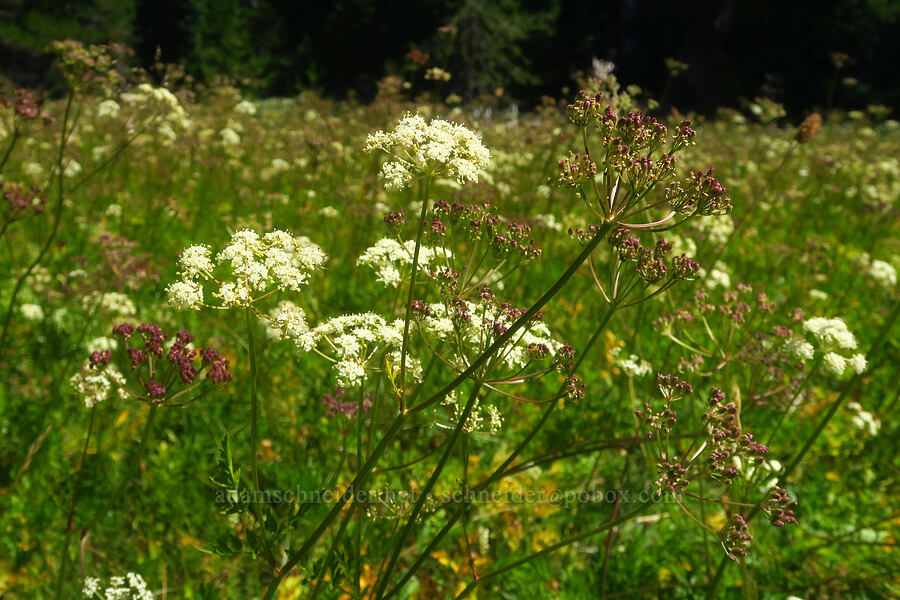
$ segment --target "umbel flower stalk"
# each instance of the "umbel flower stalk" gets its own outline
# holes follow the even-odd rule
[[[366,151],[379,150],[389,157],[382,169],[389,190],[418,185],[422,202],[406,291],[398,391],[399,409],[382,437],[354,475],[346,490],[304,542],[290,554],[263,596],[271,600],[283,580],[295,565],[307,557],[343,512],[338,534],[344,533],[349,519],[361,511],[344,510],[357,490],[364,489],[375,467],[411,417],[444,401],[470,378],[474,391],[465,403],[457,406],[456,422],[439,461],[405,524],[400,527],[374,589],[374,598],[391,597],[415,573],[427,549],[396,585],[390,580],[429,491],[435,486],[477,402],[488,369],[493,369],[510,342],[525,333],[548,302],[563,290],[580,267],[609,239],[614,260],[613,285],[608,292],[601,287],[607,308],[585,351],[593,346],[617,309],[644,301],[669,289],[678,279],[689,279],[699,269],[694,261],[678,256],[670,267],[661,260],[671,246],[662,241],[653,249],[643,249],[633,234],[663,232],[694,216],[722,214],[731,208],[723,186],[711,175],[712,169],[691,174],[667,188],[662,200],[650,197],[658,183],[675,177],[675,155],[693,142],[694,133],[688,121],[681,124],[670,138],[666,126],[635,113],[622,118],[595,105],[601,99],[580,97],[570,109],[570,121],[582,127],[586,153],[560,162],[559,184],[573,189],[600,222],[575,236],[583,248],[553,284],[525,310],[517,311],[509,321],[498,326],[482,347],[459,366],[454,377],[423,400],[410,404],[406,403],[406,362],[410,347],[413,314],[426,334],[433,319],[445,318],[466,324],[474,305],[461,298],[459,290],[475,290],[458,285],[459,274],[446,267],[428,275],[439,288],[444,304],[431,305],[413,298],[426,230],[431,241],[439,241],[447,228],[440,216],[429,219],[429,181],[436,177],[455,177],[460,184],[478,179],[476,169],[490,154],[479,149],[475,138],[458,127],[406,115],[393,132],[372,134],[367,141]],[[538,422],[493,475],[480,484],[485,487],[502,477],[549,419],[561,398],[580,399],[584,389],[574,374],[587,352],[565,366],[567,377]],[[449,521],[427,548],[433,548],[463,514],[465,508],[449,513]],[[589,134],[600,136],[604,150],[594,159],[588,143]],[[531,351],[536,358],[552,351],[555,346],[535,343]],[[394,212],[385,221],[395,228],[403,225],[402,213]],[[397,280],[382,261],[380,277],[386,282]],[[297,344],[309,346],[308,337],[300,337]],[[440,312],[447,306],[455,306],[453,314]],[[610,529],[611,523],[586,535]],[[644,222],[634,220],[638,215],[648,216]]]

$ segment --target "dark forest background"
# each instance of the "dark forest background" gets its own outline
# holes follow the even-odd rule
[[[852,108],[880,104],[895,108],[900,102],[900,78],[896,75],[900,49],[900,0],[713,0],[680,2],[669,0],[554,1],[548,0],[351,0],[320,2],[279,0],[0,0],[0,78],[9,84],[52,89],[57,81],[44,47],[53,39],[73,38],[92,43],[115,41],[133,46],[137,63],[149,67],[158,54],[162,61],[181,64],[199,81],[226,74],[255,96],[291,95],[308,88],[339,99],[351,91],[364,101],[373,97],[379,80],[391,72],[421,85],[425,67],[441,66],[454,75],[441,92],[469,99],[503,88],[505,96],[530,106],[544,95],[559,96],[564,87],[573,85],[573,72],[590,70],[593,57],[613,62],[620,82],[638,85],[678,109],[707,112],[718,106],[738,106],[742,98],[766,96],[782,103],[795,115],[814,106]],[[670,57],[689,66],[674,79],[664,61]],[[429,62],[417,70],[409,55],[415,48],[429,55]],[[438,31],[447,25],[455,27],[455,36]]]

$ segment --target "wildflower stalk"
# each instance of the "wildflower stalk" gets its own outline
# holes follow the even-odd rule
[[[540,419],[513,451],[495,471],[471,490],[475,492],[481,491],[496,481],[510,474],[509,467],[524,450],[545,425],[558,405],[559,400],[564,396],[567,385],[564,381],[560,388],[548,404]],[[432,549],[443,539],[463,513],[463,509],[458,509],[450,515],[444,527],[436,534],[395,586],[384,596],[385,599],[394,596],[417,571],[426,558],[430,555]],[[613,303],[609,308],[582,351],[578,352],[572,368],[572,374],[576,373],[605,328],[617,308]]]
[[[820,353],[815,359],[811,367],[787,404],[784,411],[782,412],[765,445],[770,447],[777,434],[787,417],[788,413],[803,391],[805,389],[811,378],[821,364],[823,359],[823,354]]]
[[[57,578],[54,598],[58,600],[61,596],[63,581],[64,581],[70,557],[68,550],[68,545],[74,526],[74,516],[77,500],[80,490],[80,474],[84,464],[95,422],[96,414],[96,408],[91,407],[88,428],[80,458],[75,473],[76,478],[75,480],[66,518],[66,527],[62,543],[62,554],[61,563]]]
[[[415,504],[404,526],[396,537],[390,558],[373,592],[373,598],[379,599],[384,592],[395,567],[404,543],[411,531],[429,494],[436,484],[454,449],[455,444],[460,437],[472,411],[475,407],[482,384],[481,380],[476,380],[469,398],[462,412],[457,415],[457,423],[449,439],[445,449],[425,487],[420,491]]]
[[[63,159],[70,131],[68,124],[74,100],[74,91],[70,91],[68,95],[62,123],[59,146],[56,163],[56,173],[58,180],[58,196],[54,211],[54,220],[50,232],[38,254],[18,279],[11,294],[0,335],[0,350],[5,348],[11,316],[19,293],[25,281],[31,273],[41,262],[52,245],[58,232],[62,214],[64,195],[64,178]]]
[[[358,590],[361,577],[361,561],[362,533],[366,512],[363,506],[358,504],[356,507],[357,529],[356,534],[355,563],[355,573],[356,589]],[[365,387],[360,385],[357,413],[357,456],[356,463],[357,467],[361,464],[364,458],[363,453],[363,445],[362,441],[363,433],[363,420],[364,402],[365,396],[364,391]]]
[[[406,421],[408,413],[398,415],[364,464],[359,470],[345,492],[335,504],[319,525],[296,552],[290,556],[263,596],[263,600],[270,600],[274,597],[280,584],[294,566],[298,564],[309,552],[334,521],[347,503],[353,496],[354,491],[363,487],[371,474],[376,463],[399,432]]]
[[[418,266],[422,238],[429,201],[430,177],[426,176],[419,184],[420,194],[422,205],[415,242],[411,273],[404,320],[404,329],[401,352],[400,380],[399,401],[401,414],[406,412],[406,361],[408,352],[409,332]]]
[[[20,136],[18,126],[14,126],[11,136],[10,144],[8,146],[3,156],[0,160],[0,172],[1,172],[9,158]]]
[[[349,485],[347,490],[335,504],[323,520],[299,549],[290,556],[264,595],[262,600],[272,600],[281,582],[287,575],[308,553],[320,538],[328,529],[352,496],[352,492],[364,485],[381,456],[399,432],[409,416],[426,408],[443,399],[482,366],[543,308],[565,285],[606,236],[614,223],[606,222],[599,227],[597,232],[567,269],[551,287],[518,319],[465,370],[456,378],[426,400],[410,408],[405,412],[398,415]]]
[[[790,477],[806,456],[834,416],[841,407],[848,394],[862,378],[863,373],[856,373],[843,387],[839,395],[833,402],[813,433],[807,440],[792,460],[779,475],[779,479],[783,481]],[[867,356],[874,356],[881,347],[894,324],[900,314],[900,301],[894,303],[894,305],[876,339],[870,347]],[[714,575],[707,588],[706,599],[711,600],[717,597],[717,592],[729,564],[733,561],[727,556],[723,556]],[[750,512],[746,520],[748,522],[763,508],[758,504]],[[871,368],[865,373],[871,372]]]
[[[258,422],[259,404],[257,388],[258,376],[255,335],[253,330],[255,323],[255,316],[251,308],[247,308],[245,312],[247,329],[250,373],[251,408],[250,439],[251,476],[253,481],[253,491],[260,492],[258,465]],[[271,549],[268,537],[265,532],[265,524],[259,502],[252,502],[254,516],[257,521],[263,543],[263,550],[271,565],[277,564]]]
[[[258,435],[257,427],[258,415],[257,374],[255,339],[253,330],[254,320],[254,316],[251,309],[247,308],[245,312],[248,340],[248,347],[250,371],[251,412],[250,433],[250,451],[252,478],[254,486],[254,490],[259,491],[259,482],[257,457]]]

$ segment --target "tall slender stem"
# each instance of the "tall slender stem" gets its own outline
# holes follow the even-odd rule
[[[46,239],[44,244],[36,257],[17,280],[12,292],[4,319],[2,330],[0,334],[0,352],[5,348],[11,316],[19,293],[23,284],[33,270],[43,259],[56,237],[61,220],[64,196],[64,175],[62,166],[69,130],[68,126],[69,118],[74,99],[74,92],[70,91],[68,96],[62,123],[59,146],[56,163],[56,174],[58,178],[58,196],[54,211],[54,219],[50,233]]]
[[[88,429],[82,451],[75,474],[75,480],[66,519],[66,528],[62,544],[62,556],[61,565],[57,577],[56,587],[54,597],[58,600],[61,596],[62,588],[66,573],[69,561],[68,543],[74,528],[74,517],[77,500],[80,490],[80,475],[86,456],[95,421],[96,410],[93,406],[90,411],[90,417]]]
[[[412,304],[414,297],[421,243],[429,201],[429,191],[431,178],[426,176],[420,183],[420,193],[422,205],[415,242],[415,245],[404,319],[404,329],[401,352],[400,381],[399,400],[401,413],[406,413],[406,365],[409,343],[409,331],[411,318]]]
[[[260,493],[258,462],[258,415],[259,411],[257,353],[254,331],[255,317],[251,308],[245,309],[248,344],[250,375],[251,405],[250,440],[251,475],[253,482],[253,490],[257,493],[251,504],[263,544],[263,550],[269,563],[274,567],[277,563],[272,550],[266,530],[261,502],[263,497]]]
[[[509,467],[534,438],[547,422],[558,405],[559,399],[563,396],[566,386],[565,381],[549,403],[540,419],[513,451],[493,473],[473,488],[473,492],[482,490],[495,481],[509,474]],[[432,539],[416,560],[404,574],[399,581],[384,597],[390,598],[400,591],[405,583],[416,573],[419,567],[432,550],[449,532],[458,519],[462,516],[462,509],[458,508],[455,512],[449,516],[446,524]],[[576,372],[604,330],[616,309],[616,305],[611,305],[590,339],[583,349],[579,352],[573,365],[572,374]]]
[[[251,411],[250,434],[250,451],[252,478],[255,492],[259,490],[258,462],[257,452],[258,442],[258,432],[257,428],[258,414],[257,373],[256,351],[254,329],[254,316],[252,310],[248,308],[245,312],[248,341],[248,346],[250,373]]]
[[[14,126],[11,136],[11,140],[9,145],[4,153],[3,157],[0,160],[0,172],[1,172],[10,156],[19,138],[19,131],[18,127]]]
[[[461,435],[464,427],[476,405],[482,382],[478,379],[462,412],[456,415],[458,421],[452,433],[444,451],[426,485],[419,493],[415,504],[404,526],[396,537],[390,559],[376,586],[373,597],[377,599],[381,597],[387,586],[400,554],[402,548],[407,537],[410,533],[427,499],[429,494],[436,484],[454,448],[456,442]]]

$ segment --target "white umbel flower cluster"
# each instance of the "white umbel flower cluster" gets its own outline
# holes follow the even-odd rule
[[[451,177],[461,184],[471,181],[477,182],[479,172],[490,164],[490,152],[483,144],[480,136],[464,126],[439,119],[433,119],[429,122],[419,115],[413,115],[408,113],[398,123],[392,132],[378,131],[368,136],[364,148],[366,152],[382,150],[394,159],[385,163],[382,168],[382,174],[386,181],[386,189],[402,189],[408,187],[415,176]]]
[[[863,408],[858,402],[848,402],[847,407],[852,414],[851,420],[854,426],[872,436],[876,435],[880,429],[881,423],[879,419],[872,413],[863,409]]]
[[[615,366],[629,377],[643,377],[653,373],[652,365],[647,361],[642,359],[635,354],[631,354],[628,358],[620,358],[615,361]]]
[[[315,342],[307,322],[305,312],[293,302],[284,300],[268,315],[269,325],[266,333],[272,338],[293,340],[305,351],[311,350]]]
[[[257,107],[253,101],[244,99],[239,102],[234,108],[234,112],[239,114],[246,115],[255,115],[257,112]]]
[[[108,586],[101,590],[103,584],[99,578],[85,578],[83,585],[83,596],[87,598],[107,600],[153,600],[153,593],[149,590],[145,581],[139,574],[129,573],[125,576],[115,576],[110,578]]]
[[[109,118],[114,119],[118,117],[120,112],[120,105],[115,100],[107,99],[100,102],[97,109],[97,116],[101,118]]]
[[[181,129],[188,128],[190,122],[184,109],[176,97],[167,89],[163,87],[155,87],[144,82],[138,86],[135,92],[121,94],[121,100],[126,104],[144,110],[150,111],[151,117],[159,119],[164,124]]]
[[[299,349],[309,351],[318,345],[324,354],[333,360],[338,385],[347,388],[357,387],[366,380],[371,372],[383,369],[391,373],[400,369],[400,350],[402,343],[403,321],[399,319],[389,323],[375,313],[363,313],[334,317],[310,330],[303,332],[293,338]],[[415,357],[407,356],[407,371],[412,378],[417,379],[421,373],[421,364]],[[383,355],[385,359],[383,365],[377,359]]]
[[[495,325],[501,328],[512,326],[514,320],[492,305],[466,302],[466,313],[470,316],[461,325],[454,321],[445,304],[437,303],[429,305],[430,313],[421,319],[425,332],[434,335],[439,339],[466,346],[467,348],[458,347],[458,362],[466,363],[461,357],[468,355],[476,356],[493,341]],[[549,330],[543,322],[533,322],[515,335],[506,346],[499,351],[498,356],[510,369],[520,369],[526,366],[530,361],[527,350],[532,344],[546,347],[549,355],[554,356],[563,344],[552,338]],[[457,364],[458,368],[465,369],[469,364]]]
[[[844,321],[839,318],[830,318],[816,317],[803,322],[803,331],[812,337],[814,344],[802,339],[790,339],[785,342],[784,351],[798,360],[803,361],[812,360],[819,351],[825,371],[839,378],[847,373],[862,373],[866,368],[867,363],[865,355],[859,353],[849,354],[849,352],[857,349],[858,343],[854,335],[849,329]]]
[[[134,303],[127,295],[117,292],[94,292],[84,297],[82,301],[84,307],[90,309],[98,308],[119,316],[131,316],[136,314],[136,308]]]
[[[463,426],[463,430],[468,433],[480,432],[495,435],[501,431],[503,423],[503,416],[495,405],[484,406],[481,398],[477,398],[468,418]],[[450,407],[454,424],[458,423],[459,418],[465,407],[465,402],[461,404],[455,391],[447,395],[442,402],[442,405]]]
[[[188,247],[182,253],[179,263],[181,280],[172,283],[166,288],[170,304],[179,309],[197,309],[203,306],[214,306],[219,308],[246,307],[275,289],[297,291],[307,282],[311,273],[321,268],[327,257],[319,246],[303,237],[297,238],[282,230],[274,230],[262,236],[251,230],[245,229],[234,233],[229,244],[213,258],[209,247],[201,245]],[[204,298],[203,281],[211,282],[219,287],[212,295],[220,301],[218,305],[208,304]],[[231,271],[221,280],[214,275],[216,269]]]
[[[384,238],[368,249],[357,259],[357,264],[372,267],[377,273],[376,279],[390,287],[397,287],[403,279],[401,269],[407,267],[412,263],[415,247],[415,241],[411,240],[402,243],[390,238]],[[420,246],[418,265],[419,269],[432,268],[432,264],[437,260],[444,260],[445,263],[452,258],[452,254],[448,249]]]
[[[871,278],[884,288],[891,290],[896,287],[897,281],[897,274],[895,268],[889,263],[879,260],[873,260],[869,268],[869,274]]]
[[[86,408],[91,408],[98,403],[108,399],[114,389],[118,390],[120,397],[127,397],[124,388],[126,382],[125,378],[117,368],[111,364],[100,370],[90,368],[89,363],[85,363],[82,369],[69,380],[76,394],[83,400]]]
[[[855,350],[857,347],[857,341],[854,335],[849,329],[844,321],[839,318],[834,318],[830,319],[822,317],[817,317],[808,320],[803,323],[803,330],[813,336],[823,350]]]

